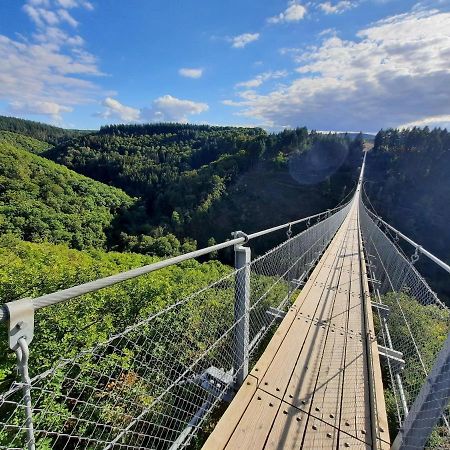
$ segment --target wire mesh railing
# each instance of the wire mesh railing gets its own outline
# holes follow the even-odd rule
[[[420,247],[416,246],[412,255],[408,257],[398,244],[398,233],[393,233],[386,223],[370,212],[361,201],[360,206],[360,222],[372,285],[378,343],[384,348],[385,397],[392,436],[397,435],[396,445],[402,448],[449,448],[450,443],[449,412],[448,404],[450,396],[450,362],[447,358],[450,353],[448,349],[450,325],[450,311],[440,300],[414,266],[420,255]],[[429,385],[432,389],[427,391]]]
[[[150,306],[146,317],[127,323],[125,312],[115,324],[115,332],[108,336],[98,336],[97,341],[88,345],[89,339],[73,335],[73,346],[62,355],[57,336],[39,333],[40,324],[58,321],[64,308],[73,308],[72,302],[52,306],[35,313],[35,340],[28,346],[27,334],[33,327],[34,313],[32,301],[19,302],[9,309],[9,331],[11,347],[15,350],[20,374],[0,395],[0,448],[5,449],[171,449],[187,447],[212,422],[217,411],[231,399],[239,385],[239,374],[247,373],[249,361],[258,354],[266,337],[273,331],[279,318],[278,313],[287,309],[310,271],[342,223],[348,211],[348,204],[332,214],[326,213],[314,216],[315,224],[292,237],[289,225],[287,241],[252,261],[247,250],[245,263],[234,270],[218,271],[217,279],[187,296],[168,303],[162,299],[153,299],[150,292],[147,298]],[[78,295],[83,294],[76,302],[88,311],[99,287],[92,285],[92,292],[84,284]],[[140,281],[142,277],[153,277],[152,272],[124,282],[130,295],[142,288]],[[44,303],[52,299],[69,298],[73,291],[64,294],[44,297]],[[234,240],[236,253],[240,252],[248,237],[244,235],[242,241]],[[47,360],[34,354],[35,349],[45,349]],[[111,317],[96,317],[93,322],[109,321]]]

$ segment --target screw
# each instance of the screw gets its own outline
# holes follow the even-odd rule
[[[259,369],[257,368],[253,369],[257,372]]]
[[[327,434],[328,439],[329,438],[333,437],[332,436],[332,435],[329,431]]]
[[[347,441],[346,443],[345,441],[344,446],[348,448],[349,446],[350,448],[350,445]]]
[[[384,432],[384,428],[380,427],[380,432]]]
[[[316,425],[312,425],[312,429],[315,430],[317,430],[317,426]]]
[[[293,395],[289,394],[289,398],[293,398]]]
[[[278,388],[276,388],[276,391],[280,391],[280,389]]]
[[[268,382],[264,382],[264,385],[268,385]]]
[[[362,434],[366,434],[366,432],[363,428],[361,431]]]
[[[345,423],[346,426],[350,426],[350,424],[347,420]]]
[[[320,411],[320,408],[318,407],[315,408],[316,411]]]
[[[299,422],[301,419],[301,417],[296,417],[296,421]]]
[[[329,416],[330,418],[334,418],[334,414],[330,414]]]
[[[259,400],[261,400],[261,397],[259,396],[256,398]]]
[[[273,403],[269,403],[269,406],[272,407],[273,407]]]
[[[19,330],[23,329],[24,325],[25,325],[24,321],[19,321],[16,326],[17,326],[18,331]]]
[[[246,384],[248,385],[251,385],[251,382],[249,381],[248,380]]]
[[[283,414],[288,414],[288,411],[287,410],[283,410]]]

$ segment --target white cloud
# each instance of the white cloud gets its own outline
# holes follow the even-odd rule
[[[61,114],[72,111],[75,105],[91,102],[106,94],[88,77],[98,77],[102,74],[93,55],[83,49],[84,41],[81,36],[62,29],[58,25],[65,22],[72,26],[76,25],[75,19],[62,8],[50,10],[57,3],[46,0],[29,0],[22,8],[36,26],[36,32],[30,36],[22,37],[16,40],[0,34],[0,59],[2,63],[0,69],[0,100],[7,102],[9,110],[14,113],[46,115],[57,121],[61,120]],[[78,1],[77,5],[86,7],[83,1]]]
[[[297,22],[303,19],[307,12],[306,7],[300,4],[296,3],[291,3],[285,11],[276,16],[268,18],[268,22],[274,24],[285,22]]]
[[[255,41],[259,39],[260,35],[259,33],[245,33],[240,35],[236,36],[231,39],[233,48],[242,48],[249,44],[250,43]]]
[[[125,122],[136,122],[140,120],[140,110],[135,108],[124,105],[115,99],[108,97],[102,103],[105,108],[105,110],[101,113],[97,115],[101,117],[107,119],[118,119]]]
[[[327,1],[318,5],[318,6],[321,10],[327,14],[340,14],[344,12],[357,6],[357,3],[353,2],[349,0],[342,0],[338,2],[334,4],[333,4],[329,1]]]
[[[301,75],[288,85],[277,88],[266,95],[261,95],[254,91],[240,92],[240,100],[228,102],[240,108],[238,113],[278,127],[288,125],[292,126],[304,124],[314,129],[355,129],[376,130],[383,127],[412,123],[416,121],[430,121],[434,118],[448,115],[450,100],[450,66],[448,62],[450,58],[450,13],[435,11],[415,11],[388,18],[360,31],[354,40],[344,40],[335,36],[326,38],[320,46],[305,50],[293,58],[300,64],[296,71]]]
[[[450,114],[442,114],[444,115],[431,116],[412,121],[413,122],[405,123],[398,126],[401,128],[423,127],[425,126],[434,127],[438,127],[450,129]]]
[[[179,74],[184,77],[192,78],[196,79],[200,78],[203,74],[203,69],[201,68],[183,68],[179,69]]]
[[[69,9],[79,7],[83,7],[88,10],[92,10],[94,9],[92,3],[86,0],[56,0],[60,7],[67,9]],[[40,1],[42,0],[38,0],[36,1]]]
[[[68,23],[69,25],[73,27],[77,27],[78,26],[78,22],[74,19],[68,11],[64,9],[59,9],[57,12],[59,17],[61,21]]]
[[[254,88],[258,87],[268,80],[273,79],[277,79],[285,77],[288,75],[288,72],[283,70],[284,71],[271,71],[262,73],[251,79],[247,81],[237,83],[236,86],[238,88],[242,87],[245,88]]]
[[[49,101],[37,101],[29,103],[26,103],[18,101],[14,101],[10,103],[10,108],[12,112],[21,114],[24,113],[28,113],[31,109],[36,114],[47,115],[59,119],[62,112],[71,112],[73,108],[60,105],[56,103]]]
[[[124,122],[181,122],[183,123],[188,121],[189,116],[199,114],[208,110],[209,106],[205,103],[196,102],[191,100],[186,100],[177,98],[170,95],[164,95],[154,100],[151,106],[140,109],[125,105],[110,97],[106,98],[101,104],[106,108],[101,112],[96,114],[96,116],[111,120],[118,120]]]
[[[23,10],[36,25],[40,27],[43,27],[47,25],[57,25],[61,20],[56,13],[50,10],[43,8],[39,8],[35,7],[30,4],[26,4],[23,6]]]
[[[166,122],[164,121],[173,122],[187,122],[190,115],[196,115],[206,111],[210,108],[206,103],[196,102],[195,101],[179,99],[170,95],[164,95],[154,100],[151,108],[144,108],[142,111],[142,118],[145,120]]]

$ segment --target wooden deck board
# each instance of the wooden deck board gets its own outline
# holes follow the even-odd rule
[[[377,429],[377,448],[388,449],[389,438],[376,342],[370,342],[374,369],[376,400],[377,424],[371,424],[371,412],[366,341],[366,324],[364,302],[370,302],[365,266],[361,262],[363,257],[360,242],[357,205],[355,201],[351,210],[310,276],[302,290],[275,333],[266,350],[255,365],[248,378],[250,384],[242,387],[204,446],[205,449],[299,449],[372,448],[372,425]],[[370,311],[368,322],[373,334],[372,316]]]

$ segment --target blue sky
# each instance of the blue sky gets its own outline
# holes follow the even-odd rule
[[[97,128],[106,123],[173,121],[233,125],[261,126],[273,130],[304,125],[319,130],[377,131],[380,127],[423,125],[450,126],[450,1],[356,0],[297,1],[227,0],[122,0],[2,0],[0,7],[0,113],[76,128]]]

